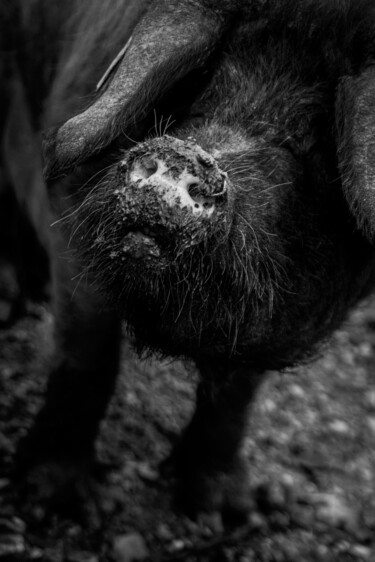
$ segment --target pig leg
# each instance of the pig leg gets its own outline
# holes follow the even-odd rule
[[[198,387],[196,409],[191,421],[172,455],[171,459],[180,479],[179,497],[185,510],[194,515],[219,513],[242,519],[248,513],[251,503],[246,466],[240,454],[240,448],[247,422],[249,405],[259,384],[263,378],[262,373],[252,373],[249,367],[229,364],[225,367],[218,363],[200,362],[201,381]]]
[[[36,500],[56,508],[60,502],[74,503],[76,498],[70,498],[72,493],[80,496],[80,506],[91,494],[91,490],[84,489],[89,482],[88,474],[94,467],[94,443],[100,423],[112,394],[118,369],[120,342],[120,323],[113,311],[105,308],[101,297],[91,292],[86,280],[77,285],[73,268],[62,258],[55,262],[55,323],[55,343],[56,347],[52,371],[50,375],[44,405],[37,416],[34,426],[19,446],[17,462],[21,475],[26,474],[26,492],[29,496],[30,483],[36,490]]]

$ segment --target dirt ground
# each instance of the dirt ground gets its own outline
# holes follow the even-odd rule
[[[112,466],[101,489],[100,507],[104,517],[98,525],[87,525],[55,516],[46,524],[37,504],[27,514],[16,504],[12,479],[12,459],[18,439],[26,432],[41,403],[46,377],[46,365],[53,320],[48,308],[30,304],[27,314],[13,326],[0,331],[0,561],[89,562],[130,562],[134,560],[202,562],[351,562],[375,560],[375,300],[358,308],[315,361],[308,365],[282,373],[271,373],[260,393],[251,416],[243,453],[248,458],[254,498],[254,508],[246,525],[214,533],[204,521],[192,521],[176,510],[173,503],[172,486],[159,475],[158,464],[167,454],[192,412],[195,382],[194,372],[179,363],[150,361],[140,362],[125,341],[121,376],[107,416],[103,422],[98,448],[98,457]]]

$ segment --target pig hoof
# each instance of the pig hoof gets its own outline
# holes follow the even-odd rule
[[[102,519],[102,496],[104,497],[104,489],[100,483],[102,468],[91,465],[75,463],[71,461],[59,462],[49,461],[31,468],[27,474],[18,484],[18,497],[21,508],[32,522],[39,523],[47,523],[53,515],[58,514],[83,523],[90,529],[95,530],[100,528]]]
[[[248,477],[248,468],[244,462],[239,459],[228,469],[222,470],[197,464],[192,466],[191,461],[185,464],[177,462],[173,455],[161,467],[164,474],[173,474],[176,478],[176,501],[178,506],[192,518],[196,519],[216,532],[221,532],[224,525],[240,525],[246,523],[253,506]]]

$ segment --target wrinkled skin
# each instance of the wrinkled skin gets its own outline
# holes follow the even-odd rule
[[[363,147],[372,148],[372,72],[375,44],[375,13],[371,2],[303,1],[297,11],[294,2],[273,3],[227,0],[217,8],[212,2],[154,1],[146,12],[143,4],[117,1],[116,16],[104,22],[113,29],[106,50],[101,48],[96,67],[86,64],[101,34],[94,28],[88,49],[79,51],[79,39],[60,54],[62,62],[54,75],[50,58],[42,61],[46,85],[24,80],[30,101],[39,87],[46,100],[44,112],[31,107],[35,119],[47,127],[45,161],[47,185],[58,228],[54,228],[56,352],[45,403],[33,429],[19,449],[22,467],[69,461],[80,473],[92,458],[98,426],[112,392],[118,367],[121,321],[125,321],[139,351],[193,359],[201,374],[195,414],[170,460],[181,479],[180,496],[189,513],[227,511],[246,514],[250,504],[240,447],[250,404],[266,370],[285,367],[305,359],[340,323],[350,307],[373,288],[375,267],[372,239],[372,203],[363,169],[373,170]],[[131,35],[126,53],[86,108],[79,105],[83,95],[89,95],[107,66]],[[99,8],[93,3],[88,15],[69,24],[87,32],[90,13]],[[60,259],[68,245],[74,255],[71,261]],[[115,27],[115,19],[129,24]],[[50,7],[50,29],[55,21]],[[26,13],[22,22],[28,32]]]

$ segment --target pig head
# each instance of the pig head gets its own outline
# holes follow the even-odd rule
[[[371,274],[367,268],[371,249],[360,232],[372,239],[372,120],[373,71],[366,68],[366,56],[359,64],[349,59],[342,67],[324,62],[309,71],[309,47],[299,55],[302,78],[287,70],[289,52],[279,58],[280,69],[274,69],[272,40],[262,56],[269,59],[269,69],[263,67],[257,43],[263,41],[261,29],[249,36],[248,27],[241,25],[241,17],[254,18],[257,7],[246,2],[221,3],[219,8],[208,2],[153,2],[100,83],[92,105],[47,134],[45,145],[46,176],[50,184],[85,184],[75,194],[76,206],[65,211],[69,218],[70,239],[83,258],[85,273],[94,277],[136,333],[140,348],[144,345],[169,354],[222,354],[257,361],[265,357],[265,367],[287,364],[328,333],[344,314],[348,302],[354,302],[367,288]],[[171,119],[167,134],[149,134],[156,113],[165,112]],[[333,311],[325,316],[320,296],[324,286]],[[342,299],[333,298],[338,275],[344,277]],[[303,317],[309,337],[295,335]],[[362,271],[363,282],[353,290],[352,281]],[[308,313],[314,307],[322,308],[319,320]],[[288,7],[274,11],[282,18],[288,17]],[[356,77],[343,77],[356,63]],[[355,253],[361,257],[352,268]]]

